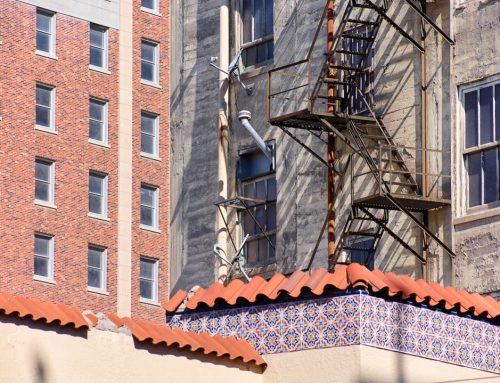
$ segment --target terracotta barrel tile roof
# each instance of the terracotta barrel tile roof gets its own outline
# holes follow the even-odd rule
[[[228,357],[231,361],[240,358],[245,363],[253,363],[258,366],[264,366],[266,363],[258,353],[245,340],[237,340],[232,336],[224,337],[218,335],[212,336],[202,333],[186,332],[179,329],[171,329],[164,325],[159,325],[151,322],[140,320],[133,320],[129,318],[120,318],[113,314],[107,315],[118,327],[127,326],[131,332],[133,337],[141,342],[150,342],[154,344],[164,344],[167,346],[175,346],[179,348],[187,348],[191,351],[201,351],[206,355],[214,353],[218,357]]]
[[[34,299],[30,299],[20,296],[14,296],[5,292],[0,294],[0,311],[7,315],[15,315],[21,318],[28,317],[35,321],[41,320],[49,324],[54,323],[63,326],[72,326],[77,329],[80,328],[88,328],[87,322],[81,312],[78,308],[69,306],[62,304],[56,304],[49,302],[44,302]]]
[[[185,291],[179,290],[164,307],[169,314],[178,310],[180,306],[184,304],[186,309],[193,310],[213,307],[217,304],[234,305],[241,303],[253,303],[262,298],[272,301],[287,297],[296,298],[309,294],[320,296],[333,289],[337,291],[348,291],[358,288],[365,289],[374,294],[426,304],[432,307],[437,306],[446,310],[452,310],[464,314],[496,320],[500,320],[500,302],[490,297],[484,297],[478,294],[472,294],[462,290],[458,291],[450,287],[443,287],[437,283],[428,283],[421,279],[415,280],[406,275],[398,276],[393,273],[386,274],[379,270],[371,271],[359,264],[354,263],[347,266],[339,265],[334,273],[330,273],[324,269],[318,269],[310,275],[300,271],[295,272],[288,278],[281,274],[274,275],[268,282],[259,276],[253,277],[247,285],[239,280],[235,280],[225,287],[219,283],[215,282],[207,289],[199,288],[191,298]]]

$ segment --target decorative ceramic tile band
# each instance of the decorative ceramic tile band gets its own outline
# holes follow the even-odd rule
[[[498,326],[404,303],[393,302],[359,293],[357,294],[221,310],[180,314],[167,317],[167,324],[171,327],[196,332],[205,332],[211,334],[230,335],[247,341],[261,354],[269,354],[301,350],[363,344],[489,371],[500,372],[500,330]]]

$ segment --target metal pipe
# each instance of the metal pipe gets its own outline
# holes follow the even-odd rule
[[[257,145],[271,162],[273,160],[271,151],[264,141],[249,122],[251,119],[251,112],[245,110],[239,111],[238,118],[242,124],[253,137]]]

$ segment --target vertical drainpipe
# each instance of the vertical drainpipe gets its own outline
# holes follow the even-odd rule
[[[228,130],[229,99],[228,95],[229,91],[229,82],[226,74],[219,70],[219,109],[218,128],[219,132],[218,139],[218,200],[224,200],[228,198]],[[219,64],[221,68],[226,69],[229,65],[229,0],[221,0],[220,11],[220,41]],[[224,218],[227,222],[227,211],[225,207],[221,207],[217,213],[216,232],[217,236],[216,240],[223,251],[221,255],[227,255],[227,231],[224,222]],[[216,271],[216,279],[220,282],[224,282],[224,279],[227,274],[227,266],[221,263]]]
[[[328,133],[328,146],[327,161],[328,165],[327,176],[328,198],[328,258],[329,270],[333,271],[334,264],[335,242],[335,177],[333,169],[334,169],[335,153],[335,135],[332,133]],[[334,0],[329,0],[328,3],[327,26],[327,46],[328,52],[331,48],[333,43],[334,25]],[[328,85],[328,96],[335,96],[335,90],[334,86]],[[332,103],[328,103],[328,112],[332,114],[335,110],[335,105]]]

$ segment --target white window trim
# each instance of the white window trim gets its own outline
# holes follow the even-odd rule
[[[47,277],[42,276],[35,274],[34,268],[33,270],[34,274],[34,278],[35,280],[44,282],[53,283],[55,282],[54,275],[54,236],[39,232],[35,232],[34,238],[37,236],[46,237],[44,238],[49,238],[49,276]],[[35,252],[33,252],[33,261],[35,256]]]
[[[103,193],[103,213],[101,214],[96,213],[88,211],[88,216],[91,217],[101,219],[108,220],[108,174],[97,171],[90,170],[89,173],[89,186],[88,193],[90,197],[90,176],[93,175],[97,176],[102,177],[103,185],[102,183]]]
[[[89,63],[89,68],[94,70],[108,74],[110,74],[109,69],[108,71],[109,59],[109,32],[108,28],[95,24],[90,23],[89,28],[89,51],[90,49],[90,31],[93,27],[98,30],[100,30],[104,32],[104,43],[103,56],[104,54],[103,61],[103,66],[101,67],[93,65]],[[89,60],[90,62],[90,58],[89,56]]]
[[[142,1],[140,9],[145,12],[150,13],[157,16],[161,16],[159,5],[160,0],[152,0],[154,1],[154,5],[153,8],[149,8],[142,6]]]
[[[154,148],[155,152],[153,154],[144,152],[143,153],[141,149],[141,156],[152,159],[159,160],[160,158],[159,148],[160,149],[159,143],[160,139],[159,135],[160,131],[159,132],[160,120],[160,116],[156,114],[144,111],[141,111],[141,118],[143,114],[152,117],[154,117],[154,138],[155,136]],[[141,140],[142,138],[142,124],[141,126]]]
[[[158,304],[158,272],[159,260],[157,259],[145,256],[141,256],[140,261],[143,259],[151,261],[153,261],[154,269],[153,297],[153,299],[143,298],[145,297],[140,296],[140,287],[139,290],[140,302],[145,303],[156,305]],[[139,287],[140,285],[140,280],[142,279],[140,275],[140,270],[139,273]]]
[[[46,15],[50,15],[51,19],[51,24],[50,29],[51,35],[50,44],[50,48],[49,52],[43,51],[36,49],[36,53],[39,55],[54,59],[57,59],[56,54],[56,13],[42,8],[37,8],[36,13],[40,12],[41,13],[45,13]],[[38,31],[35,24],[35,31]]]
[[[56,123],[55,119],[56,117],[55,110],[56,102],[55,104],[56,96],[56,87],[37,82],[35,89],[35,115],[36,113],[36,87],[40,86],[50,90],[51,103],[50,108],[51,108],[50,113],[50,126],[48,127],[36,124],[35,120],[35,129],[43,131],[50,133],[57,133],[56,128]],[[36,119],[36,114],[35,117]]]
[[[37,160],[38,161],[47,163],[49,166],[49,172],[50,172],[49,176],[50,180],[49,195],[49,200],[47,201],[37,199],[35,194],[35,204],[52,208],[56,208],[54,203],[55,197],[55,162],[51,160],[39,157],[35,157],[35,169]],[[34,177],[35,181],[36,184],[36,177]]]
[[[154,74],[154,78],[153,81],[147,80],[142,78],[142,72],[141,75],[141,83],[152,86],[162,88],[159,86],[160,82],[159,80],[160,76],[159,72],[160,56],[160,45],[157,41],[149,40],[144,38],[142,39],[141,40],[141,50],[142,48],[142,43],[144,42],[154,46],[154,66],[155,66],[153,74]],[[141,65],[142,63],[142,53],[141,55]]]
[[[92,97],[89,97],[89,129],[90,127],[90,104],[93,100],[94,101],[98,103],[103,104],[104,109],[103,114],[103,141],[100,141],[89,137],[88,140],[91,143],[102,146],[109,147],[108,144],[108,106],[109,102],[106,100],[101,99],[94,97],[90,96]]]
[[[154,191],[154,199],[153,203],[154,203],[153,225],[154,226],[145,225],[147,224],[140,223],[140,228],[143,229],[156,232],[159,232],[158,227],[159,229],[159,187],[144,183],[141,183],[141,190],[144,186],[144,188],[153,189]],[[140,201],[140,205],[142,208],[142,201]]]
[[[87,291],[93,292],[101,294],[109,295],[109,292],[107,290],[107,248],[93,244],[89,244],[87,249],[93,248],[102,251],[101,263],[102,277],[102,286],[104,287],[99,288],[88,286],[88,280],[87,283]],[[87,273],[89,268],[88,259],[87,261]]]
[[[464,155],[481,151],[487,148],[497,146],[494,144],[480,144],[480,136],[478,136],[478,146],[467,149],[465,147],[465,109],[464,107],[465,93],[476,90],[476,91],[486,86],[494,86],[500,83],[500,74],[486,79],[469,84],[459,85],[457,95],[457,113],[458,119],[457,124],[458,128],[458,132],[456,140],[456,151],[455,160],[457,164],[458,176],[456,184],[456,196],[457,200],[456,219],[478,215],[478,219],[482,218],[484,212],[487,210],[491,211],[492,208],[500,214],[500,202],[498,201],[488,204],[484,204],[469,208],[468,195],[468,174],[465,164]],[[493,134],[495,134],[495,113],[493,119],[494,123],[493,130]],[[478,119],[480,122],[480,108],[478,108]],[[495,98],[493,93],[493,103],[495,111]],[[484,186],[482,191],[484,194]]]

